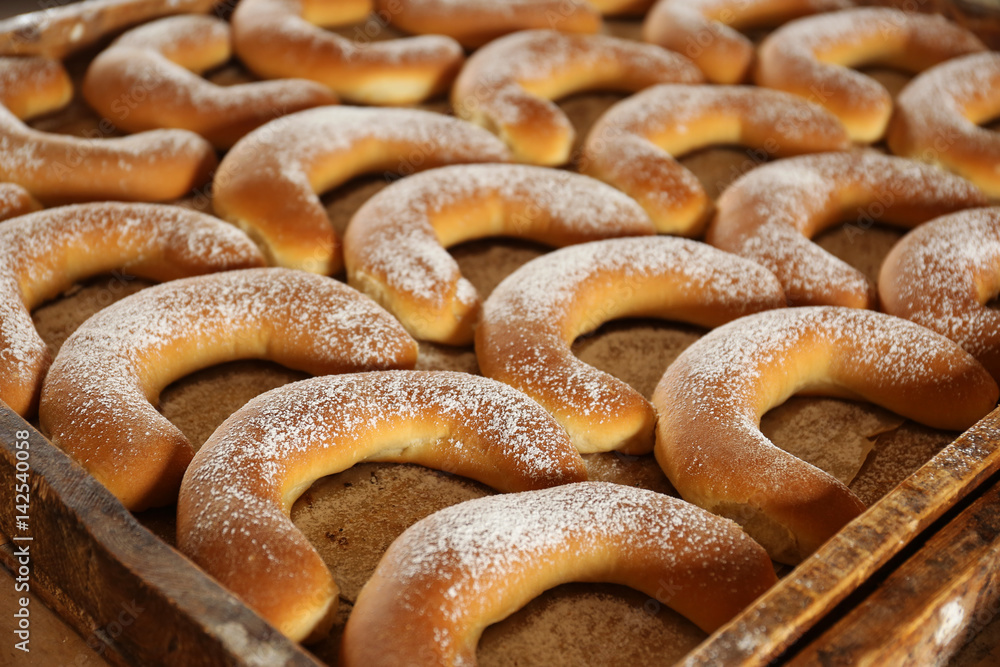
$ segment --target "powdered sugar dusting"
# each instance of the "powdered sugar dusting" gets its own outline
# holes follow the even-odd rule
[[[448,663],[460,664],[486,624],[499,620],[536,591],[519,589],[533,572],[564,565],[551,575],[539,573],[540,583],[559,583],[579,578],[589,580],[628,580],[626,562],[645,562],[654,574],[647,578],[672,591],[693,587],[702,593],[731,595],[734,607],[761,592],[760,584],[768,579],[770,566],[757,547],[730,522],[663,494],[614,484],[587,482],[538,491],[476,499],[445,508],[411,526],[387,551],[369,585],[359,597],[356,609],[364,624],[378,620],[365,606],[388,611],[386,604],[411,619],[418,634],[433,639],[433,653]],[[675,578],[681,568],[691,578],[682,583]],[[378,634],[373,628],[362,632]]]
[[[177,377],[214,363],[244,358],[269,358],[295,368],[319,374],[407,366],[415,361],[416,345],[393,318],[371,301],[336,280],[301,272],[274,268],[234,271],[180,280],[150,288],[115,303],[88,320],[64,344],[51,369],[42,396],[42,417],[53,440],[108,477],[129,476],[128,461],[143,456],[144,442],[166,431],[184,437],[150,405],[161,389]],[[98,432],[108,441],[95,443],[89,439]]]
[[[561,245],[607,237],[654,234],[651,222],[635,201],[601,182],[569,172],[522,165],[471,165],[440,168],[398,181],[369,200],[353,218],[344,240],[349,276],[359,273],[378,276],[388,290],[416,299],[429,309],[442,310],[451,298],[478,300],[473,287],[471,292],[458,287],[465,284],[452,257],[442,247],[433,225],[438,217],[446,218],[459,212],[471,223],[447,232],[449,245],[486,236],[502,234]]]
[[[986,203],[982,194],[969,182],[922,163],[861,151],[811,155],[775,161],[747,173],[731,185],[718,200],[718,213],[708,237],[711,244],[760,263],[778,276],[791,303],[798,305],[815,304],[848,305],[867,303],[873,288],[862,274],[808,240],[812,236],[844,218],[858,217],[860,224],[893,223],[911,226],[919,224],[921,212],[928,218],[947,211]]]
[[[160,205],[103,203],[61,207],[27,215],[0,225],[0,345],[4,382],[7,387],[28,387],[38,384],[49,352],[34,328],[28,311],[45,300],[55,296],[81,278],[124,266],[146,277],[165,278],[259,265],[264,261],[251,241],[235,228],[211,217],[184,209]],[[171,266],[165,271],[157,266],[165,261]]]
[[[188,530],[182,538],[188,552],[197,552],[204,541],[212,541],[220,528],[252,535],[261,509],[268,515],[287,514],[297,495],[319,476],[339,472],[362,460],[414,462],[473,477],[507,490],[539,488],[585,478],[584,464],[561,428],[540,406],[510,387],[482,377],[447,371],[387,371],[316,378],[287,385],[257,397],[228,419],[197,454],[185,480],[182,502]],[[301,472],[304,458],[314,461],[309,472]]]
[[[475,53],[468,62],[453,91],[453,102],[459,115],[468,116],[482,110],[498,125],[503,126],[535,121],[529,110],[537,112],[540,107],[537,95],[545,96],[554,79],[567,78],[573,71],[592,72],[593,82],[583,80],[571,90],[561,88],[561,94],[583,90],[588,84],[622,86],[626,82],[640,82],[635,89],[666,82],[695,83],[703,80],[700,71],[684,57],[656,46],[608,36],[571,34],[550,30],[525,30],[495,40]],[[553,123],[570,128],[568,120],[554,105],[547,104]],[[602,80],[613,72],[617,74],[607,81]]]
[[[484,373],[515,385],[554,411],[587,416],[596,424],[613,424],[618,420],[624,393],[639,395],[622,383],[572,357],[569,346],[576,337],[613,318],[629,315],[636,308],[641,314],[684,319],[711,326],[753,311],[784,305],[784,297],[773,275],[755,264],[715,250],[703,243],[670,237],[604,240],[565,248],[533,260],[506,278],[486,300],[476,353]],[[657,297],[645,296],[654,288]]]
[[[935,220],[908,234],[894,249],[884,268],[880,287],[887,311],[923,325],[959,343],[982,362],[996,377],[1000,368],[996,365],[1000,355],[1000,313],[983,304],[995,295],[997,267],[1000,260],[1000,208],[993,207],[960,212]]]

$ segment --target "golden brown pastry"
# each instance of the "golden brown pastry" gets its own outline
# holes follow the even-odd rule
[[[517,161],[547,166],[561,165],[569,160],[575,132],[568,118],[552,101],[574,93],[600,89],[634,92],[658,83],[696,83],[703,80],[700,70],[684,57],[655,46],[603,35],[569,34],[551,30],[529,30],[499,38],[474,53],[463,68],[451,92],[451,101],[457,115],[493,131],[509,145]]]
[[[206,13],[219,4],[219,0],[88,0],[69,4],[58,2],[38,2],[41,10],[0,20],[0,55],[38,55],[60,59],[89,46],[130,26],[165,16],[186,13]]]
[[[523,238],[558,247],[605,238],[656,234],[650,219],[635,201],[599,181],[570,172],[533,166],[491,164],[442,167],[398,181],[378,193],[361,207],[350,222],[344,238],[344,255],[349,283],[373,298],[398,318],[415,338],[459,345],[470,344],[482,307],[474,285],[461,276],[458,265],[445,248],[465,241],[492,236]]]
[[[27,215],[0,225],[0,399],[16,412],[29,417],[36,409],[43,378],[52,359],[48,347],[35,330],[29,311],[85,278],[120,268],[137,277],[161,281],[219,271],[263,266],[264,261],[253,242],[238,230],[210,216],[182,208],[152,204],[100,203],[65,206]]]
[[[876,288],[864,274],[821,248],[809,239],[849,217],[859,218],[847,231],[853,241],[875,223],[914,227],[945,213],[985,204],[986,199],[976,187],[965,180],[925,164],[872,152],[861,151],[796,157],[761,166],[734,182],[722,195],[717,204],[718,211],[705,238],[710,244],[760,263],[778,276],[791,305],[835,305],[859,308],[877,307]]]
[[[35,130],[20,120],[62,108],[72,97],[72,85],[61,63],[43,58],[0,57],[0,182],[16,183],[47,204],[95,200],[161,201],[180,197],[207,181],[218,162],[213,147],[198,135],[182,130],[161,130],[120,138],[84,138]]]
[[[509,154],[503,144],[487,131],[465,122],[433,112],[405,109],[376,109],[352,107],[323,107],[285,116],[259,128],[239,141],[223,160],[214,179],[213,204],[216,213],[250,233],[273,264],[325,274],[335,274],[343,268],[341,243],[317,194],[371,171],[405,175],[452,163],[507,161]]]
[[[750,74],[756,55],[755,45],[738,30],[779,25],[790,20],[813,14],[847,8],[855,5],[851,0],[658,0],[643,22],[643,38],[647,41],[681,53],[691,59],[712,83],[735,84],[744,82]]]
[[[549,489],[488,497],[465,502],[440,510],[412,526],[395,540],[359,595],[347,623],[341,645],[341,665],[367,667],[476,665],[476,645],[485,627],[503,619],[547,589],[570,581],[609,582],[633,587],[685,615],[708,633],[720,627],[776,582],[773,567],[764,550],[733,523],[677,499],[651,491],[609,483],[586,482]]]
[[[417,463],[472,478],[503,491],[522,491],[586,480],[585,464],[557,423],[533,401],[508,386],[478,376],[446,371],[399,371],[350,374],[311,379],[287,385],[257,397],[230,417],[198,452],[184,478],[179,500],[177,534],[180,549],[291,639],[317,638],[326,632],[336,610],[338,588],[321,557],[288,516],[294,501],[313,481],[366,460]]]
[[[759,85],[788,91],[825,107],[843,122],[854,142],[872,143],[882,138],[893,109],[893,101],[888,91],[874,79],[848,68],[870,65],[889,66],[912,72],[919,72],[951,58],[985,50],[985,46],[973,33],[938,15],[923,14],[891,8],[866,7],[850,9],[799,19],[781,27],[764,40],[759,49],[755,80]]]
[[[1000,135],[978,125],[996,119],[1000,111],[1000,53],[988,52],[957,58],[937,66],[918,76],[907,85],[897,99],[896,111],[890,123],[886,138],[890,149],[896,154],[942,166],[970,180],[993,198],[1000,197]]]
[[[42,208],[41,204],[23,187],[12,183],[0,183],[0,221],[31,213]]]
[[[660,232],[694,236],[702,232],[712,208],[711,201],[697,177],[677,161],[680,156],[708,146],[738,144],[754,147],[773,157],[844,149],[850,146],[846,131],[837,119],[820,107],[786,93],[745,86],[665,85],[651,88],[612,106],[595,124],[588,135],[580,165],[581,171],[605,181],[624,191],[642,204]]]
[[[867,400],[935,429],[965,430],[995,407],[1000,390],[987,371],[956,343],[919,325],[883,313],[835,306],[780,309],[745,317],[712,331],[684,351],[666,371],[652,398],[658,413],[655,456],[681,497],[713,512],[734,519],[778,561],[793,564],[808,556],[865,508],[861,501],[838,479],[775,446],[759,431],[760,416],[798,392]]]
[[[882,264],[878,287],[883,309],[889,313],[915,322],[954,340],[979,360],[994,377],[1000,381],[1000,313],[987,305],[1000,290],[1000,208],[992,207],[964,211],[938,218],[907,234],[891,251]]]
[[[446,90],[461,67],[464,55],[460,45],[450,38],[439,35],[429,35],[389,41],[374,41],[361,25],[355,28],[356,39],[350,39],[324,29],[352,23],[364,19],[373,7],[372,0],[351,0],[347,2],[316,0],[240,0],[232,18],[235,51],[247,67],[263,78],[303,78],[323,83],[345,100],[362,104],[395,105],[413,104]],[[375,23],[375,29],[381,31],[381,26]]]
[[[416,362],[417,345],[391,316],[362,294],[330,278],[279,268],[267,268],[227,272],[167,282],[124,298],[87,320],[64,344],[51,367],[43,385],[39,414],[41,427],[51,441],[75,458],[129,508],[136,511],[175,502],[183,473],[195,452],[188,439],[153,406],[162,390],[173,381],[189,373],[222,362],[249,358],[268,359],[316,375],[379,369],[411,368]]]
[[[556,417],[582,453],[618,450],[632,455],[651,451],[656,415],[648,400],[625,383],[577,359],[570,350],[574,339],[613,319],[625,317],[659,317],[711,328],[746,314],[784,306],[785,297],[775,277],[760,266],[698,242],[671,237],[635,238],[598,241],[557,250],[527,263],[504,280],[485,301],[482,320],[476,331],[475,351],[482,374],[507,383],[531,396]]]
[[[187,15],[162,19],[136,28],[123,35],[90,62],[81,90],[91,107],[122,129],[133,132],[162,128],[181,128],[198,133],[219,148],[229,148],[241,137],[257,127],[280,116],[308,108],[337,103],[336,95],[322,84],[303,80],[266,81],[219,87],[199,75],[231,59],[230,28],[224,20],[207,16]]]
[[[548,28],[571,33],[596,33],[602,31],[603,23],[600,12],[591,3],[583,0],[376,0],[377,11],[385,21],[406,32],[417,34],[436,34],[449,36],[467,48],[477,48],[502,35],[521,30]]]

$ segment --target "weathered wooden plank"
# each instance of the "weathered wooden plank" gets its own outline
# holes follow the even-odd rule
[[[972,492],[1000,467],[1000,410],[995,410],[978,424],[960,436],[914,474],[845,528],[748,609],[714,634],[686,658],[684,664],[689,666],[726,664],[767,665],[776,660],[823,617],[960,500]]]
[[[889,575],[871,595],[810,644],[788,664],[795,666],[826,665],[945,664],[972,636],[996,615],[1000,598],[1000,486],[998,483],[934,535],[917,553]]]
[[[112,495],[78,465],[0,403],[0,531],[12,538],[13,550],[27,547],[33,582],[49,583],[77,604],[60,609],[83,637],[103,631],[108,650],[121,662],[139,665],[318,665],[309,654],[275,630],[176,551],[144,529]],[[18,451],[28,451],[30,502],[26,526],[18,524],[15,496]],[[18,432],[28,432],[28,439],[17,437]]]

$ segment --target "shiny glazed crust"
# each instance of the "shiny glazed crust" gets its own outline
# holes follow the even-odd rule
[[[603,89],[634,92],[658,83],[697,83],[704,80],[699,70],[684,57],[655,46],[603,35],[568,34],[550,30],[530,30],[499,38],[474,53],[463,68],[452,90],[451,101],[457,115],[493,131],[509,145],[517,161],[547,166],[561,165],[569,160],[575,132],[567,117],[552,101],[573,93]]]
[[[356,600],[341,645],[341,665],[387,667],[404,664],[413,666],[476,665],[476,645],[485,627],[503,619],[546,590],[563,583],[578,581],[617,583],[635,588],[679,611],[708,633],[717,629],[777,581],[766,552],[733,523],[677,499],[650,491],[608,483],[584,482],[549,489],[481,498],[442,509],[413,525],[394,541]]]
[[[506,278],[485,301],[482,320],[476,331],[475,351],[481,372],[525,392],[551,412],[568,432],[581,453],[617,450],[633,455],[651,451],[656,414],[649,401],[625,383],[577,359],[570,350],[573,340],[611,320],[624,317],[657,317],[713,327],[749,313],[785,306],[785,297],[775,277],[760,266],[691,240],[665,237],[595,241],[558,250],[531,261]]]
[[[349,283],[370,296],[395,315],[415,338],[450,344],[470,344],[481,312],[481,301],[473,285],[461,276],[458,265],[444,248],[469,240],[497,236],[523,238],[558,247],[605,238],[656,234],[650,219],[634,201],[605,184],[582,175],[542,167],[493,164],[442,167],[398,181],[369,199],[352,218],[344,238],[344,255]]]
[[[224,20],[205,16],[189,15],[162,19],[131,30],[98,55],[89,66],[82,87],[83,96],[94,109],[122,129],[133,132],[162,128],[178,128],[193,131],[209,140],[216,148],[227,148],[253,129],[279,116],[308,108],[337,103],[337,97],[326,87],[312,81],[296,80],[259,82],[219,87],[198,75],[231,59],[230,28]]]
[[[564,432],[542,408],[512,388],[478,376],[444,371],[400,371],[341,375],[305,380],[260,395],[231,416],[198,452],[183,480],[178,507],[178,541],[180,549],[292,639],[317,638],[326,632],[337,607],[337,586],[319,554],[288,517],[295,499],[315,480],[366,460],[416,463],[475,479],[505,492],[531,490],[586,480],[586,467]]]
[[[383,171],[386,175],[407,174],[452,163],[494,162],[507,161],[509,154],[501,142],[485,130],[443,114],[409,109],[377,109],[353,107],[323,107],[285,116],[260,127],[239,141],[223,160],[214,179],[213,204],[216,213],[250,233],[273,264],[324,274],[334,274],[343,269],[342,245],[317,194],[334,187],[360,174]]]
[[[925,164],[869,151],[795,157],[764,165],[741,177],[721,195],[706,240],[712,245],[760,263],[779,277],[791,305],[834,305],[861,308],[877,308],[876,288],[864,274],[826,251],[809,239],[850,217],[859,218],[855,225],[846,227],[852,239],[859,238],[874,222],[912,228],[942,214],[987,203],[982,193],[970,182]]]
[[[303,78],[323,83],[345,100],[358,103],[381,105],[400,105],[413,104],[447,90],[462,64],[464,55],[460,45],[449,37],[430,35],[383,42],[372,41],[359,26],[360,38],[357,42],[323,29],[362,20],[372,8],[372,1],[326,2],[320,0],[240,0],[232,19],[235,51],[248,68],[264,78]]]
[[[855,4],[850,0],[660,0],[651,9],[643,24],[643,40],[683,54],[692,60],[712,83],[735,84],[745,82],[751,73],[756,55],[755,45],[738,31],[743,29],[778,25],[808,15],[851,7]]]
[[[825,107],[843,122],[854,142],[872,143],[882,138],[893,110],[893,103],[889,92],[872,78],[848,68],[867,65],[882,65],[914,72],[920,72],[948,59],[980,51],[986,48],[974,34],[940,16],[906,12],[898,9],[869,7],[850,9],[796,20],[775,31],[760,45],[755,80],[761,86],[788,91]]]
[[[251,241],[237,229],[210,216],[182,208],[152,204],[98,203],[53,208],[0,224],[0,399],[20,415],[31,416],[36,408],[42,381],[51,359],[48,347],[36,332],[30,316],[31,309],[58,295],[81,279],[119,269],[141,278],[163,281],[214,272],[263,266],[265,261]]]
[[[936,429],[965,430],[995,407],[1000,390],[989,374],[974,358],[950,340],[916,324],[885,314],[852,308],[808,307],[777,310],[746,317],[714,330],[685,350],[664,374],[652,398],[659,416],[656,428],[656,459],[682,497],[708,510],[735,520],[778,561],[793,564],[808,556],[865,508],[859,499],[836,478],[776,447],[758,430],[761,416],[797,392],[867,400]]]
[[[581,171],[611,184],[633,197],[645,208],[660,232],[692,236],[702,233],[712,208],[711,201],[697,177],[676,160],[684,154],[713,145],[741,144],[760,149],[776,157],[849,148],[849,140],[841,123],[822,108],[786,93],[745,86],[663,85],[648,89],[614,105],[595,124],[588,135],[580,165]]]
[[[894,153],[939,165],[969,179],[994,199],[1000,197],[1000,138],[995,131],[979,127],[979,123],[990,122],[1000,114],[1000,53],[990,52],[957,58],[932,68],[913,79],[898,96],[896,110],[887,133],[887,143]]]
[[[162,389],[184,375],[218,363],[247,358],[267,359],[316,375],[366,370],[408,368],[416,364],[417,346],[395,319],[358,292],[330,278],[285,269],[269,268],[226,272],[169,282],[129,296],[91,317],[64,343],[44,382],[39,411],[40,425],[52,442],[74,457],[132,511],[175,502],[182,475],[195,452],[185,436],[153,407]]]

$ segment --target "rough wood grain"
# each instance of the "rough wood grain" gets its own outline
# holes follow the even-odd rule
[[[981,629],[989,623],[1000,609],[1000,486],[995,483],[988,491],[932,537],[920,550],[886,578],[871,595],[790,661],[789,665],[873,665],[904,664],[943,665]]]
[[[0,406],[0,532],[10,536],[15,544],[30,544],[32,581],[56,587],[80,607],[66,606],[67,619],[83,637],[104,630],[109,654],[116,654],[114,660],[137,665],[319,665],[310,655],[276,631],[178,553],[143,528],[116,499],[82,469],[5,406]],[[30,506],[27,531],[17,529],[14,493],[16,457],[16,431],[30,430]]]

